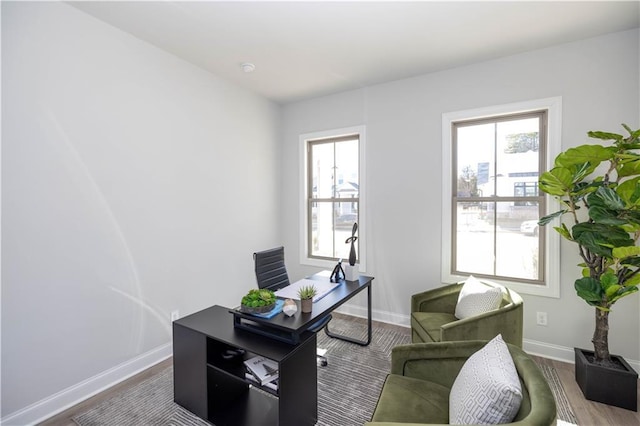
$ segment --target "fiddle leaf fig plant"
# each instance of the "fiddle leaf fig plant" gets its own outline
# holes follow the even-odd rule
[[[640,248],[637,244],[640,237],[640,130],[633,130],[623,123],[628,136],[599,131],[588,131],[589,137],[605,141],[612,141],[610,145],[583,145],[566,150],[557,156],[552,169],[541,174],[538,184],[540,190],[551,195],[560,202],[561,210],[539,219],[539,225],[543,226],[560,217],[560,225],[553,228],[565,239],[577,244],[582,263],[582,276],[576,280],[574,285],[577,295],[595,308],[595,329],[592,340],[596,364],[606,365],[611,363],[608,342],[608,318],[612,305],[622,298],[637,292],[640,281]]]

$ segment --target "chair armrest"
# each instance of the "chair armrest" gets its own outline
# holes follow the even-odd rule
[[[555,425],[557,420],[557,409],[555,399],[547,381],[542,372],[534,360],[523,350],[513,345],[508,345],[509,350],[519,375],[528,392],[531,406],[531,410],[526,417],[513,423],[513,425],[522,426],[551,425]]]
[[[458,297],[462,284],[452,284],[412,295],[411,300],[411,312],[433,312],[454,313]]]
[[[489,340],[496,336],[496,330],[501,330],[502,337],[507,342],[522,348],[523,305],[519,302],[513,302],[498,309],[487,312],[471,317],[459,320],[446,324],[441,327],[441,341],[469,340]]]
[[[442,342],[420,343],[396,346],[392,349],[391,360],[391,374],[395,374],[420,379],[437,383],[450,388],[463,364],[468,359],[470,355],[476,352],[485,345],[487,341],[478,341],[471,340],[462,342]]]

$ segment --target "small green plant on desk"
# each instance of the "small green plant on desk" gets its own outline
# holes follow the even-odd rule
[[[241,299],[241,311],[252,313],[261,313],[270,311],[275,305],[276,301],[276,297],[273,291],[266,289],[252,289]]]
[[[308,285],[300,287],[298,291],[298,295],[301,301],[301,313],[308,313],[312,311],[313,298],[317,293],[317,288],[313,285]]]

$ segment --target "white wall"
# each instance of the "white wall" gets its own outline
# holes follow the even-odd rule
[[[277,224],[280,171],[280,107],[220,79],[60,2],[2,2],[2,417],[15,419],[5,424],[20,424],[38,409],[22,417],[13,415],[61,392],[161,348],[168,348],[171,340],[170,312],[178,309],[183,316],[213,304],[233,306],[254,283],[251,252],[280,243]]]
[[[374,307],[379,318],[397,319],[399,314],[407,318],[411,294],[440,285],[441,246],[441,184],[443,177],[441,163],[441,118],[443,113],[543,98],[561,96],[563,103],[562,149],[586,143],[588,130],[625,131],[619,124],[624,122],[634,128],[640,128],[639,71],[639,31],[633,30],[422,76],[369,87],[336,95],[290,104],[284,108],[283,129],[285,161],[293,163],[298,159],[299,134],[365,124],[367,137],[367,229],[367,273],[376,277],[373,285]],[[573,346],[589,348],[594,324],[594,311],[574,294],[573,283],[580,270],[575,266],[579,260],[574,246],[565,243],[561,247],[561,299],[525,296],[525,338],[530,349],[562,358],[571,358]],[[640,297],[635,295],[622,300],[616,305],[610,319],[610,349],[637,363],[640,357]],[[298,247],[298,170],[289,167],[283,177],[284,207],[282,222],[286,247]],[[535,311],[548,311],[549,326],[545,327],[535,325]],[[298,264],[289,266],[290,273],[302,276],[314,270]]]

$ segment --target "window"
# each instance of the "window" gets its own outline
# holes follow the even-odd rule
[[[554,296],[558,296],[558,275],[557,257],[559,239],[545,228],[539,229],[537,221],[548,212],[546,195],[538,193],[537,184],[538,176],[549,167],[550,151],[557,151],[559,122],[559,99],[553,99],[443,115],[443,138],[446,176],[450,176],[443,195],[443,282],[451,282],[472,275],[500,282],[524,293]]]
[[[345,241],[351,236],[354,223],[358,223],[356,250],[361,272],[363,268],[363,230],[364,216],[362,210],[362,168],[364,129],[359,127],[300,136],[304,154],[304,181],[303,196],[304,204],[302,221],[304,237],[301,241],[301,262],[325,267],[339,259],[348,259],[350,247]]]

